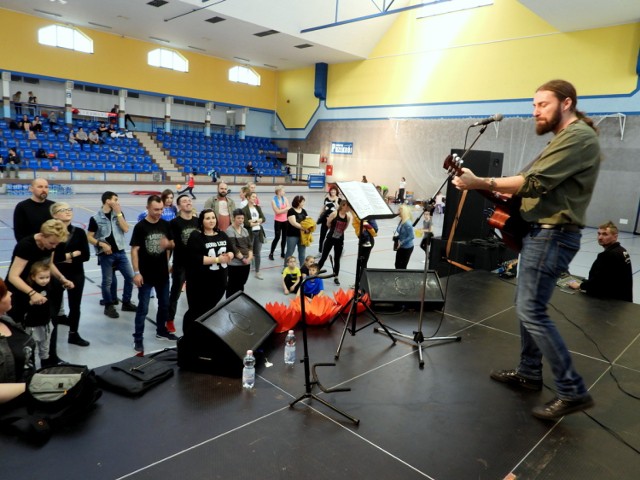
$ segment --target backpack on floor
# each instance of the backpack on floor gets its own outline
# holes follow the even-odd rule
[[[102,394],[93,371],[82,365],[59,365],[40,369],[28,380],[23,406],[3,416],[0,422],[4,428],[23,436],[29,441],[41,444],[49,440],[52,433],[63,428],[76,423],[82,419],[93,409],[94,405]]]

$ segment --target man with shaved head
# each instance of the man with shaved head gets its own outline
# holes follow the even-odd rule
[[[14,235],[17,242],[26,237],[38,233],[42,224],[47,220],[51,219],[50,207],[55,203],[48,199],[49,185],[47,180],[43,178],[35,178],[30,184],[31,197],[18,203],[15,208],[13,221],[14,229]]]

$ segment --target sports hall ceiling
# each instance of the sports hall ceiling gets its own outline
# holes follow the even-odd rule
[[[397,17],[389,12],[435,1],[423,0],[0,0],[0,7],[48,19],[57,22],[143,40],[159,45],[236,61],[243,64],[282,70],[297,68],[323,62],[331,64],[365,59]],[[640,0],[494,0],[518,2],[561,31],[573,31],[636,22],[640,22]],[[421,8],[413,8],[417,15]]]

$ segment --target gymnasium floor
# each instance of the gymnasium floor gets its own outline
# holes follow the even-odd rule
[[[0,478],[55,478],[74,479],[151,478],[388,479],[396,478],[467,479],[632,479],[640,469],[638,403],[620,389],[640,396],[640,307],[634,304],[592,299],[584,295],[555,292],[551,311],[597,404],[593,409],[550,424],[531,417],[530,408],[553,397],[548,387],[539,393],[520,393],[488,379],[491,369],[515,367],[519,350],[518,326],[513,311],[514,284],[487,272],[475,271],[441,279],[446,292],[445,315],[433,311],[425,314],[424,334],[437,336],[460,335],[460,343],[426,342],[424,370],[419,368],[413,342],[392,341],[368,328],[346,337],[336,366],[318,369],[323,385],[351,387],[351,392],[322,394],[322,398],[361,421],[358,426],[312,399],[290,408],[289,403],[305,392],[303,365],[286,368],[282,361],[284,335],[274,335],[266,342],[258,359],[256,390],[244,393],[238,380],[178,370],[173,378],[136,400],[105,392],[95,412],[82,424],[53,438],[46,446],[36,450],[12,438],[0,437]],[[133,354],[131,339],[134,313],[121,313],[119,320],[105,317],[100,306],[100,273],[93,257],[85,266],[87,278],[80,331],[92,346],[83,348],[67,344],[65,326],[60,329],[58,352],[64,360],[96,367],[118,361]],[[279,286],[280,262],[267,260],[265,251],[262,262],[263,281],[251,276],[245,292],[258,302],[286,301]],[[328,328],[309,328],[309,355],[311,363],[332,362],[344,327],[340,320]],[[0,274],[5,278],[14,242],[11,227],[13,206],[19,197],[0,196]],[[370,268],[393,268],[394,253],[390,242],[395,220],[381,221],[381,231],[369,263]],[[599,250],[593,229],[585,229],[582,249],[570,267],[573,274],[584,276]],[[74,207],[75,222],[83,227],[99,205],[99,193],[64,197]],[[379,315],[384,324],[411,334],[419,323],[416,311]],[[345,290],[354,281],[356,237],[348,235],[340,280]],[[133,220],[143,208],[145,198],[119,192],[126,217]],[[620,242],[631,251],[636,273],[640,264],[639,237],[621,233]],[[308,213],[316,217],[323,195],[305,192]],[[149,322],[144,346],[149,351],[170,345],[153,338],[153,326]],[[416,248],[408,268],[422,270],[425,256]],[[199,194],[195,205],[201,208],[208,195]],[[259,195],[264,203],[271,196],[264,188]],[[298,357],[302,356],[301,334],[298,327]],[[182,295],[178,318],[186,309]],[[436,216],[436,229],[441,228],[442,216]],[[552,386],[550,371],[546,373],[546,385]],[[636,274],[635,301],[640,301]],[[326,281],[328,292],[338,288]]]

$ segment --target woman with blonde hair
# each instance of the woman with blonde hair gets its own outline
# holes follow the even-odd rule
[[[62,220],[50,219],[43,223],[38,233],[24,238],[17,243],[14,249],[7,279],[7,287],[13,294],[13,307],[9,312],[12,319],[19,324],[23,321],[29,304],[45,304],[49,299],[34,290],[27,282],[32,265],[38,261],[50,263],[51,275],[61,283],[64,288],[70,289],[74,288],[74,283],[65,277],[56,267],[56,263],[59,259],[53,255],[58,244],[68,241],[68,231]],[[52,365],[61,361],[57,357],[55,339],[56,339],[57,329],[54,322],[54,328],[52,335],[49,360]],[[52,307],[52,318],[57,315],[58,310]]]
[[[68,232],[68,239],[64,244],[60,244],[56,250],[56,266],[62,275],[73,283],[75,287],[67,292],[69,309],[68,320],[69,330],[68,343],[83,347],[89,346],[89,342],[81,337],[78,332],[81,313],[81,305],[85,282],[84,263],[90,259],[89,243],[85,231],[81,228],[72,225],[73,215],[73,209],[66,202],[57,202],[51,206],[50,211],[53,218],[64,223]],[[62,305],[64,290],[59,282],[53,282],[51,290],[52,296],[51,300],[54,309]]]
[[[414,248],[414,233],[412,223],[412,215],[410,207],[407,205],[402,205],[399,209],[400,221],[394,234],[394,239],[397,243],[396,253],[395,266],[396,269],[406,269],[410,258]]]

